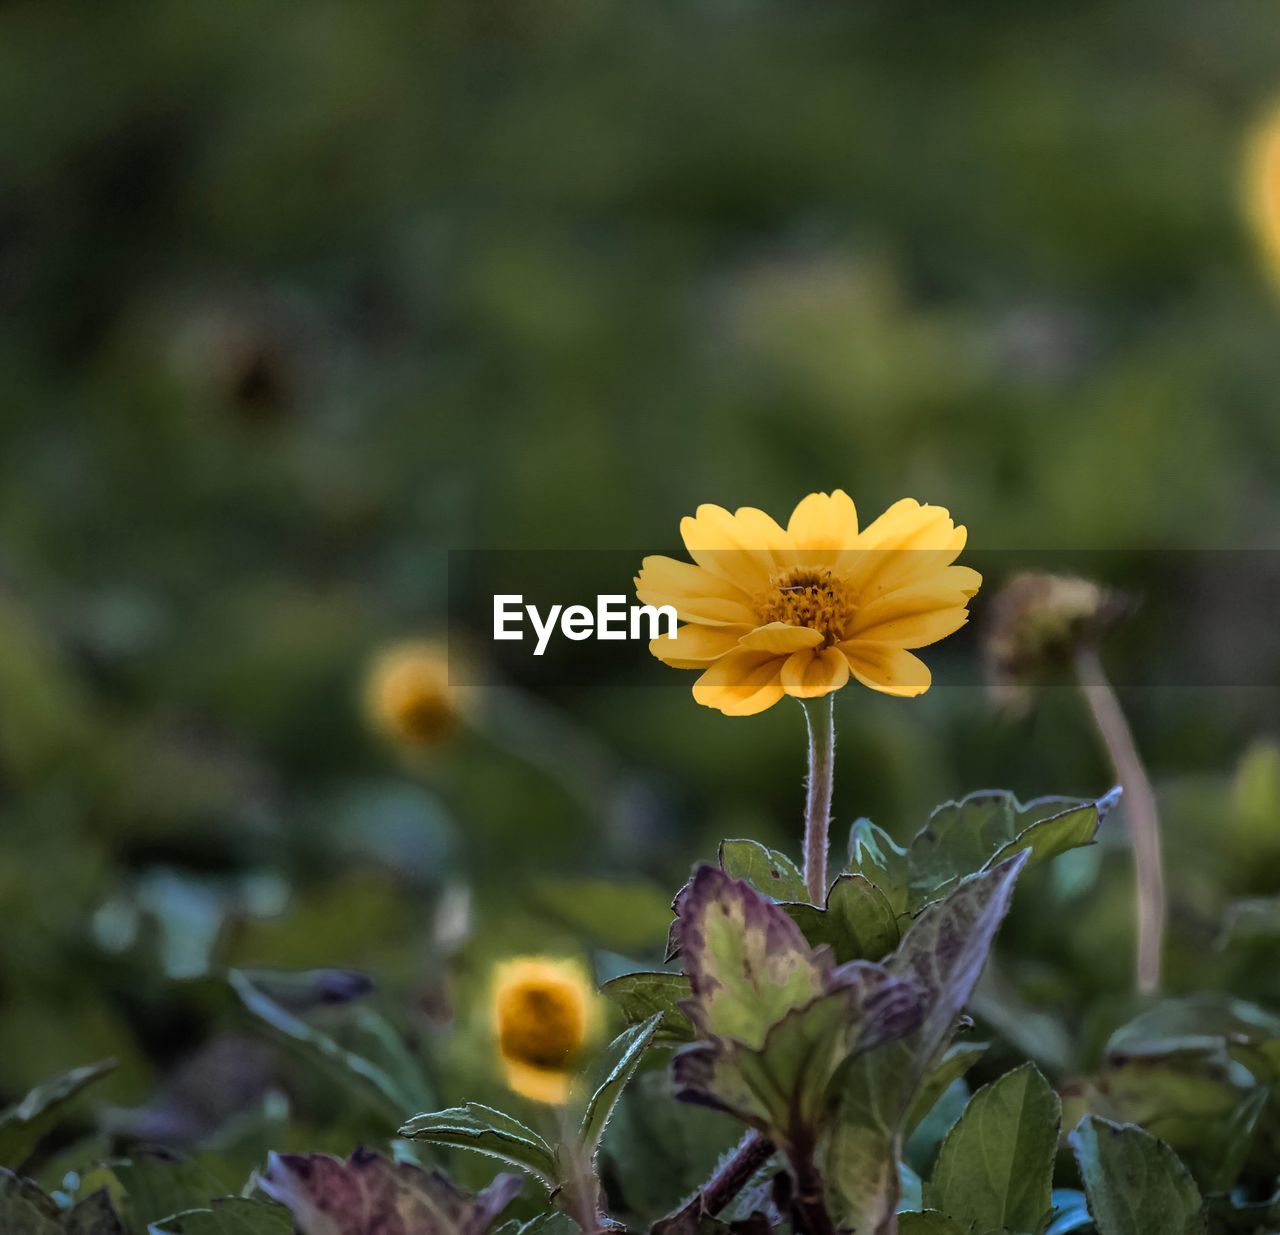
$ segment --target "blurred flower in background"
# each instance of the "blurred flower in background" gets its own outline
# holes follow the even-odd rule
[[[1273,277],[1280,281],[1280,103],[1276,103],[1251,133],[1248,145],[1246,169],[1246,207]]]
[[[365,708],[368,719],[377,730],[399,747],[427,749],[449,742],[462,722],[458,691],[450,684],[448,654],[443,644],[425,640],[415,640],[396,644],[382,651],[370,666],[365,685]]]
[[[567,1102],[576,1058],[599,1030],[600,1012],[595,987],[585,969],[575,961],[523,956],[500,964],[495,968],[493,994],[493,1019],[498,1051],[508,1085],[519,1094],[539,1102],[558,1105]]]

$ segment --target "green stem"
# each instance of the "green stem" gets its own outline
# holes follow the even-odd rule
[[[834,692],[816,700],[802,700],[809,735],[809,768],[807,786],[804,849],[806,887],[811,901],[818,906],[824,905],[827,889],[828,839],[833,783],[834,747]]]
[[[1166,911],[1159,818],[1154,792],[1123,710],[1094,650],[1088,648],[1077,653],[1075,664],[1077,678],[1123,791],[1135,866],[1138,934],[1137,951],[1137,987],[1142,994],[1151,994],[1159,989]]]

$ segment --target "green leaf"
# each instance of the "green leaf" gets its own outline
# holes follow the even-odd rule
[[[741,1138],[741,1124],[720,1111],[704,1106],[676,1102],[668,1069],[641,1072],[627,1087],[614,1112],[601,1146],[601,1174],[606,1182],[611,1211],[626,1219],[630,1229],[646,1229],[694,1193]]]
[[[625,1030],[603,1052],[599,1078],[587,1103],[579,1130],[579,1142],[582,1151],[589,1156],[594,1154],[617,1101],[638,1067],[663,1018],[663,1013],[656,1013],[647,1020]]]
[[[786,903],[783,907],[801,929],[811,946],[830,946],[838,963],[857,959],[880,960],[895,948],[900,940],[900,931],[894,910],[882,892],[862,874],[848,874],[838,877],[829,891],[825,909],[804,902]]]
[[[113,1165],[112,1170],[127,1196],[127,1215],[132,1229],[144,1233],[150,1224],[184,1211],[207,1206],[211,1198],[226,1195],[229,1190],[228,1184],[197,1162],[157,1154],[138,1154],[130,1160]]]
[[[344,1048],[328,1034],[312,1026],[264,994],[249,971],[231,970],[226,978],[248,1011],[262,1022],[282,1041],[303,1059],[388,1121],[397,1121],[417,1104],[415,1087],[402,1085],[387,1070],[365,1057]]]
[[[1270,1086],[1260,1086],[1242,1100],[1222,1127],[1219,1139],[1220,1143],[1217,1163],[1208,1182],[1211,1191],[1230,1191],[1244,1167],[1254,1143],[1262,1117],[1272,1097]]]
[[[1159,1056],[1191,1051],[1206,1052],[1220,1051],[1228,1046],[1253,1046],[1280,1038],[1280,1017],[1254,1004],[1222,994],[1208,993],[1161,1001],[1114,1032],[1105,1048],[1110,1057]]]
[[[908,847],[906,859],[909,867],[908,908],[915,909],[936,898],[948,886],[972,873],[994,867],[1019,852],[1028,852],[1033,863],[1047,860],[1073,848],[1092,843],[1101,820],[1117,798],[1116,791],[1096,801],[1047,796],[1022,805],[1014,795],[1004,791],[981,791],[939,806]]]
[[[973,1227],[960,1224],[951,1218],[935,1210],[923,1210],[925,1211],[905,1212],[898,1214],[898,1235],[969,1235]]]
[[[907,907],[910,866],[906,850],[895,843],[889,834],[866,818],[861,818],[852,825],[849,844],[849,865],[851,870],[864,876],[885,896],[895,914],[905,913]]]
[[[858,1057],[844,1074],[835,1121],[827,1142],[825,1161],[838,1226],[876,1233],[897,1208],[898,1182],[896,1164],[901,1152],[905,1121],[927,1076],[937,1066],[957,1020],[981,973],[999,927],[1008,910],[1016,878],[1028,859],[1021,854],[960,884],[945,899],[928,907],[914,922],[887,965],[891,973],[914,980],[925,991],[925,1013],[920,1029],[908,1038]]]
[[[808,895],[803,875],[791,860],[779,851],[770,849],[753,840],[734,839],[722,841],[719,848],[719,861],[722,870],[732,878],[745,880],[759,891],[777,901],[805,901]]]
[[[71,1070],[38,1085],[17,1102],[0,1112],[0,1166],[19,1167],[56,1123],[64,1106],[89,1086],[112,1072],[116,1066],[115,1060],[105,1060]]]
[[[537,1133],[510,1115],[477,1103],[414,1116],[400,1128],[399,1135],[407,1139],[466,1149],[498,1159],[521,1168],[552,1190],[559,1182],[555,1153],[549,1144]]]
[[[635,1025],[646,1021],[656,1013],[662,1013],[662,1019],[652,1039],[654,1045],[670,1045],[694,1041],[696,1034],[680,1003],[690,997],[690,983],[686,975],[660,971],[648,971],[620,975],[603,984],[601,992],[618,1006],[628,1024]]]
[[[288,1210],[279,1205],[254,1199],[230,1197],[213,1200],[210,1207],[185,1211],[152,1224],[151,1235],[291,1235],[295,1227]]]
[[[1197,1235],[1206,1230],[1200,1193],[1191,1177],[1170,1147],[1137,1126],[1116,1124],[1090,1115],[1071,1133],[1070,1140],[1084,1182],[1089,1208],[1099,1235]]]
[[[955,1081],[963,1077],[988,1049],[987,1044],[969,1043],[957,1043],[948,1048],[937,1065],[925,1076],[904,1121],[904,1135],[909,1135],[929,1113],[942,1095]]]
[[[1035,1231],[1050,1211],[1053,1167],[1060,1126],[1060,1105],[1056,1094],[1035,1066],[1027,1063],[977,1091],[963,1114],[942,1143],[932,1177],[923,1190],[926,1206],[973,1224],[983,1231],[1004,1228],[1017,1231]]]

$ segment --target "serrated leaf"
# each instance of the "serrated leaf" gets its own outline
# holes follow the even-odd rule
[[[787,903],[783,906],[800,928],[811,946],[829,945],[838,963],[854,960],[880,960],[895,948],[901,939],[896,915],[887,898],[871,881],[861,874],[847,874],[839,877],[831,886],[824,909],[804,902]]]
[[[400,1127],[399,1135],[407,1139],[466,1149],[518,1166],[552,1189],[559,1184],[555,1154],[550,1145],[536,1132],[506,1113],[475,1103],[417,1115]]]
[[[801,933],[784,911],[748,884],[710,866],[700,867],[681,906],[681,935],[692,992],[688,1010],[700,1036],[733,1039],[749,1047],[761,1047],[768,1030],[788,1012],[807,1005],[824,992],[825,974]]]
[[[752,840],[735,839],[722,841],[719,848],[719,861],[722,870],[732,878],[744,880],[763,894],[777,901],[804,901],[808,895],[803,875],[789,857]]]
[[[249,1198],[227,1197],[212,1200],[210,1207],[190,1210],[152,1224],[149,1235],[292,1235],[294,1224],[289,1211],[280,1205]]]
[[[978,871],[992,868],[1021,852],[1027,852],[1032,862],[1043,861],[1093,841],[1100,822],[1119,795],[1116,790],[1096,801],[1054,797],[1038,798],[1024,804],[1007,791],[980,791],[938,807],[907,848],[908,878],[908,909],[919,908],[958,880]]]
[[[620,975],[603,984],[601,992],[618,1006],[629,1025],[640,1024],[658,1012],[663,1015],[653,1038],[654,1045],[668,1045],[693,1041],[696,1036],[692,1025],[680,1004],[690,996],[690,983],[686,975],[660,971],[647,971]]]
[[[393,1160],[359,1148],[346,1161],[324,1154],[271,1154],[258,1183],[263,1192],[289,1210],[299,1235],[353,1235],[364,1232],[396,1231],[400,1235],[486,1235],[494,1220],[519,1191],[523,1181],[512,1175],[498,1175],[486,1189],[474,1195],[457,1187],[440,1172]]]
[[[963,881],[945,899],[930,906],[917,918],[886,965],[892,973],[916,980],[925,993],[924,1019],[917,1034],[857,1058],[845,1073],[836,1118],[826,1148],[827,1173],[838,1225],[877,1233],[896,1210],[898,1186],[896,1163],[900,1155],[905,1120],[926,1077],[938,1063],[960,1013],[972,993],[1010,903],[1016,878],[1028,859],[1020,853],[995,868]]]
[[[1137,1126],[1116,1124],[1090,1115],[1071,1134],[1070,1141],[1084,1182],[1088,1205],[1099,1235],[1199,1235],[1207,1229],[1198,1188],[1171,1148]]]
[[[388,1121],[398,1120],[417,1104],[418,1091],[412,1086],[401,1085],[388,1071],[369,1059],[343,1047],[331,1036],[291,1013],[260,990],[253,974],[247,971],[231,970],[226,979],[248,1011],[270,1029],[276,1037],[303,1059]]]
[[[924,1190],[925,1205],[973,1225],[982,1231],[1005,1228],[1016,1231],[1035,1231],[1051,1209],[1052,1174],[1060,1124],[1060,1105],[1056,1094],[1035,1066],[1027,1063],[974,1093],[963,1115],[943,1141],[932,1176]]]
[[[0,1166],[19,1167],[56,1123],[64,1106],[89,1086],[112,1072],[116,1066],[115,1060],[105,1060],[74,1069],[39,1084],[17,1102],[0,1112]]]
[[[655,1013],[648,1020],[628,1028],[605,1049],[599,1068],[599,1076],[588,1099],[579,1130],[579,1145],[588,1157],[594,1154],[616,1103],[638,1067],[663,1018],[663,1013]]]

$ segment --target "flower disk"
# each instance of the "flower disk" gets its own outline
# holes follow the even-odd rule
[[[494,1031],[507,1082],[514,1091],[540,1102],[558,1104],[567,1101],[572,1064],[594,1030],[595,994],[585,976],[574,963],[534,957],[514,960],[497,967],[493,996]]]
[[[932,682],[928,668],[910,650],[936,643],[967,622],[967,604],[982,582],[976,570],[954,564],[965,543],[965,528],[956,526],[945,509],[904,498],[861,531],[853,501],[840,491],[810,494],[796,507],[785,529],[760,510],[744,507],[734,513],[706,504],[680,525],[692,564],[661,556],[646,557],[634,584],[642,604],[673,607],[682,623],[674,639],[658,637],[649,644],[654,655],[673,667],[702,670],[693,691],[696,701],[731,715],[749,715],[765,710],[785,695],[806,699],[829,694],[853,679],[880,692],[907,697],[923,693]]]

